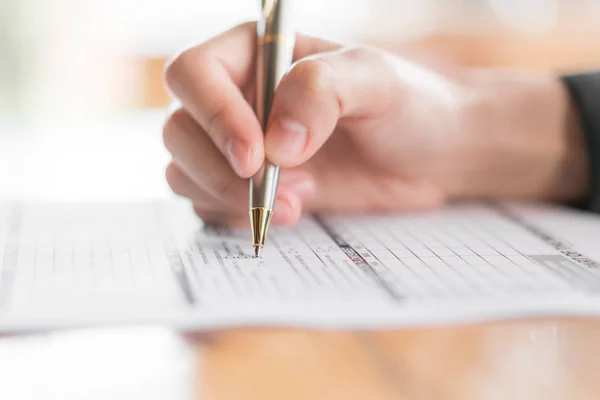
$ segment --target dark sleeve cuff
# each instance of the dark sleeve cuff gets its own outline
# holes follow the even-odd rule
[[[566,87],[570,95],[571,99],[577,110],[586,143],[588,152],[589,168],[589,198],[584,207],[588,210],[600,213],[600,72],[591,72],[587,73],[560,76],[562,81]]]

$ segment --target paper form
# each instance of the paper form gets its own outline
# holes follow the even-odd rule
[[[555,207],[520,204],[459,204],[433,211],[401,214],[304,216],[293,228],[272,227],[260,258],[253,257],[249,230],[203,227],[186,202],[136,204],[7,204],[0,208],[0,255],[0,331],[55,328],[101,324],[159,323],[185,329],[196,329],[251,324],[354,328],[375,328],[472,321],[538,315],[600,315],[600,216]]]

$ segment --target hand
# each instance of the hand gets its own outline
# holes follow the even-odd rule
[[[265,157],[281,167],[281,176],[273,219],[274,224],[290,225],[297,221],[302,211],[344,211],[348,212],[421,210],[437,207],[450,200],[477,197],[518,197],[565,201],[579,199],[585,195],[586,168],[585,151],[564,90],[553,77],[514,76],[453,70],[437,71],[413,64],[397,56],[367,48],[345,48],[335,43],[299,35],[295,46],[294,64],[277,89],[265,137],[252,108],[255,24],[248,22],[181,54],[169,65],[166,74],[167,85],[183,106],[167,119],[164,129],[164,143],[174,158],[166,172],[168,181],[174,192],[191,199],[197,214],[207,222],[225,222],[235,225],[248,223],[248,178],[259,169]]]

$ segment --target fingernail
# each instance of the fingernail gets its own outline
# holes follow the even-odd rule
[[[284,156],[292,156],[299,155],[304,150],[307,139],[307,128],[298,122],[286,119],[283,119],[278,122],[278,128],[275,136],[271,136],[267,135],[267,143],[266,141],[267,152],[283,157]]]
[[[234,170],[238,175],[242,175],[245,168],[248,163],[249,158],[250,154],[250,150],[246,144],[239,140],[233,139],[228,142],[227,148],[227,156],[231,165]]]

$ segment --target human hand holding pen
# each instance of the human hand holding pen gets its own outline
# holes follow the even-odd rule
[[[169,66],[166,73],[167,85],[183,106],[169,117],[164,126],[164,143],[174,159],[165,172],[173,191],[191,200],[198,215],[206,221],[242,225],[248,225],[248,180],[260,167],[265,157],[282,168],[272,224],[289,225],[297,221],[302,211],[403,211],[435,208],[450,200],[477,197],[507,198],[512,197],[575,202],[586,195],[586,155],[565,91],[554,77],[461,70],[434,70],[378,50],[362,48],[345,48],[335,43],[298,35],[294,55],[296,62],[278,86],[265,137],[253,110],[255,23],[245,23],[180,54]]]

